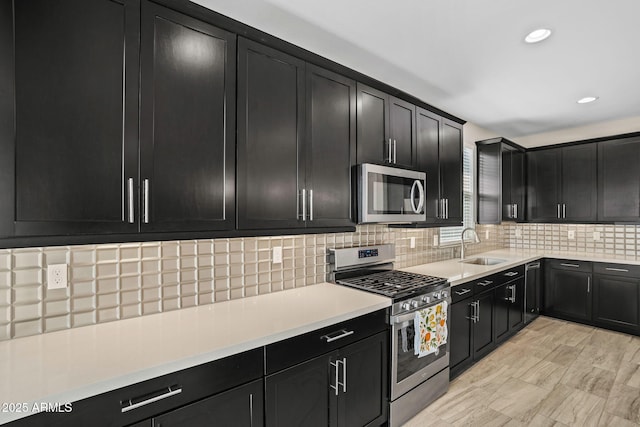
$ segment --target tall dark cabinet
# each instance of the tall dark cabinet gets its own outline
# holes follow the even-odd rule
[[[357,88],[358,106],[357,117],[357,163],[388,163],[406,167],[413,167],[415,162],[416,128],[416,106],[403,100],[396,98],[374,88],[358,83]]]
[[[640,167],[640,137],[624,139],[616,139],[597,143],[598,151],[598,220],[608,222],[640,222]]]
[[[2,118],[1,159],[15,159],[14,166],[3,171],[2,190],[4,212],[13,224],[3,226],[14,228],[17,235],[93,234],[107,232],[134,232],[138,226],[136,216],[127,214],[132,210],[137,211],[138,63],[139,2],[135,0],[69,0],[61,3],[44,0],[26,0],[16,2],[2,1],[2,31],[8,33],[2,38],[3,86],[7,84],[6,77],[15,76],[15,88],[3,93]],[[11,27],[15,34],[13,56],[10,52]],[[9,132],[9,118],[15,117],[15,127]],[[14,90],[15,106],[8,101]]]
[[[427,222],[436,225],[459,225],[462,221],[463,214],[462,199],[462,127],[427,110],[418,107],[417,112],[417,126],[416,169],[426,172],[426,204]]]
[[[579,144],[562,147],[531,151],[527,153],[528,201],[528,220],[533,221],[558,222],[567,221],[588,222],[597,220],[597,150],[595,144]]]
[[[355,162],[355,82],[336,74],[303,62],[296,58],[260,44],[241,38],[238,44],[238,171],[237,177],[238,211],[238,229],[284,229],[308,227],[353,226],[351,218],[351,167]]]
[[[140,171],[142,231],[203,230],[222,230],[235,228],[235,43],[236,36],[208,24],[149,2],[142,2],[141,55]]]
[[[495,138],[476,142],[478,159],[477,180],[477,219],[480,224],[498,224],[504,221],[525,221],[525,152],[523,148],[512,142],[503,138]]]

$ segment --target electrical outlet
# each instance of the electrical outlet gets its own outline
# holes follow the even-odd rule
[[[272,263],[274,264],[278,264],[282,263],[282,247],[278,246],[277,247],[273,247],[272,254]]]
[[[593,234],[593,240],[595,241],[599,241],[601,239],[601,235],[600,232],[596,231],[594,231]]]
[[[47,289],[57,289],[66,288],[68,285],[68,269],[67,264],[52,264],[47,266]]]
[[[568,239],[570,240],[574,240],[575,238],[575,230],[568,230]]]
[[[416,247],[416,241],[415,237],[410,237],[410,248],[413,249]]]
[[[438,246],[439,244],[439,239],[438,235],[434,235],[433,238],[433,246]]]
[[[518,226],[515,230],[515,237],[517,238],[521,238],[522,236],[522,231]]]

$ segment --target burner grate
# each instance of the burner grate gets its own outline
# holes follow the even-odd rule
[[[447,279],[394,270],[391,270],[347,279],[337,280],[337,283],[368,291],[378,293],[390,297],[398,297],[411,294],[418,290],[426,290],[430,287],[444,283]]]

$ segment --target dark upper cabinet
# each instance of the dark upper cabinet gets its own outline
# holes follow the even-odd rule
[[[337,74],[307,63],[306,74],[306,186],[309,192],[309,212],[307,216],[307,226],[320,227],[353,226],[352,214],[351,179],[351,167],[355,165],[356,133],[356,85],[354,81]]]
[[[141,52],[140,176],[141,181],[142,231],[191,230],[222,230],[235,228],[235,62],[235,36],[210,25],[146,1],[142,5]]]
[[[357,163],[388,163],[406,167],[413,167],[415,163],[416,135],[416,107],[412,104],[365,85],[358,83],[357,88],[358,107],[357,112]]]
[[[426,202],[427,224],[441,224],[443,225],[452,224],[459,225],[462,221],[462,126],[421,108],[417,108],[417,128],[416,169],[426,173]]]
[[[238,207],[238,229],[263,229],[352,226],[351,191],[351,166],[355,164],[355,139],[356,89],[355,82],[339,75],[303,62],[281,52],[242,38],[238,42],[238,169],[237,187]]]
[[[640,162],[640,138],[639,137],[598,142],[598,220],[608,222],[640,222],[640,170],[638,166]]]
[[[302,142],[304,133],[304,89],[304,62],[287,54],[240,37],[238,43],[238,85],[237,89],[238,115],[237,150],[238,161],[237,182],[237,224],[239,229],[268,229],[304,227],[303,209],[306,215],[307,195],[304,188],[305,164]]]
[[[525,217],[525,152],[523,148],[503,138],[495,138],[476,142],[478,159],[477,180],[477,213],[478,223],[485,224],[498,224],[504,221],[524,221]]]
[[[597,217],[597,164],[596,160],[597,152],[595,144],[581,144],[563,147],[527,152],[528,189],[528,220],[533,221],[573,221],[584,222],[595,221]]]
[[[91,234],[109,232],[136,232],[138,227],[136,216],[127,215],[130,210],[137,211],[138,115],[138,62],[139,2],[135,0],[70,0],[62,2],[43,0],[26,0],[17,2],[3,1],[0,10],[5,36],[1,38],[2,70],[0,75],[2,92],[0,154],[3,164],[1,193],[4,224],[0,229],[0,234],[35,235]],[[128,184],[129,177],[133,178],[133,192]]]

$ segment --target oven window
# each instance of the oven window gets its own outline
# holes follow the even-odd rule
[[[411,192],[415,179],[369,172],[367,181],[368,185],[367,191],[370,202],[368,208],[368,213],[373,215],[390,214],[413,214],[412,204],[418,207],[419,203],[419,193],[414,190],[413,201]],[[423,207],[420,213],[425,212]]]
[[[432,353],[420,358],[415,354],[414,343],[415,331],[413,319],[399,324],[396,330],[396,348],[392,350],[396,352],[397,370],[397,382],[399,383],[405,379],[418,372],[440,358],[445,356],[447,351],[447,344],[440,346],[437,353]]]

